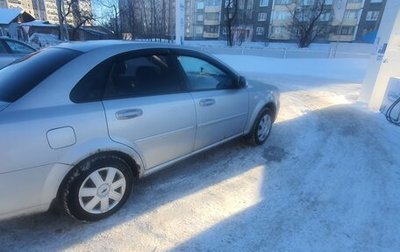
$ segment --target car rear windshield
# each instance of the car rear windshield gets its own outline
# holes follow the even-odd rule
[[[8,102],[10,103],[15,101],[26,94],[36,86],[43,80],[65,64],[81,54],[81,52],[74,50],[62,48],[50,48],[31,54],[7,66],[0,70],[0,101]]]

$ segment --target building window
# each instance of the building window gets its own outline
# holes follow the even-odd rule
[[[221,2],[220,0],[206,0],[206,6],[220,6]]]
[[[366,21],[377,21],[379,16],[379,11],[368,11],[366,17]]]
[[[198,14],[200,15],[197,15],[197,21],[203,22],[202,21],[204,20],[204,16],[202,14]]]
[[[371,0],[371,3],[381,3],[384,1],[382,0]]]
[[[199,10],[204,9],[204,2],[198,2],[196,5],[196,9],[197,9]]]
[[[283,26],[272,26],[272,31],[271,29],[272,34],[276,34],[274,35],[285,33],[287,32],[287,28]]]
[[[287,11],[274,11],[273,15],[273,19],[276,20],[284,20],[290,17],[290,13]]]
[[[353,26],[344,26],[342,27],[338,27],[336,30],[335,34],[338,35],[353,35],[355,30],[355,27]]]
[[[360,3],[364,0],[348,0],[348,3]]]
[[[356,10],[346,10],[344,14],[345,19],[357,19],[358,17],[358,11]]]
[[[260,7],[264,7],[268,6],[268,0],[260,0],[260,4],[259,5]]]
[[[325,0],[325,5],[333,5],[333,0]]]
[[[196,26],[195,29],[196,34],[202,34],[203,32],[203,27],[201,26]]]
[[[277,5],[283,5],[290,4],[294,1],[292,0],[276,0],[275,3]]]
[[[258,21],[266,21],[267,19],[267,13],[259,13],[258,16]]]
[[[256,35],[264,35],[264,27],[257,27],[256,30]]]
[[[301,0],[301,5],[312,5],[314,1],[315,0]]]
[[[319,17],[320,21],[326,21],[324,22],[330,21],[332,14],[331,12],[327,12],[322,14],[321,13],[320,19]]]
[[[211,33],[218,33],[218,26],[205,26],[204,28],[204,32]]]

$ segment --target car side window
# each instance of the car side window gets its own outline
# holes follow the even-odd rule
[[[105,86],[109,76],[111,61],[106,61],[101,63],[88,72],[78,83],[71,91],[70,96],[70,100],[76,103],[80,103],[98,101],[102,100],[105,88]]]
[[[182,85],[171,57],[166,55],[150,55],[146,56],[127,57],[114,61],[114,62],[111,68],[111,73],[106,87],[105,98],[118,98],[144,96],[175,93],[183,91]]]
[[[188,79],[189,85],[192,91],[197,91],[206,90],[229,89],[233,88],[232,78],[222,70],[210,63],[204,60],[198,58],[187,56],[179,56],[177,57]]]
[[[21,43],[17,43],[19,42],[5,40],[5,42],[9,47],[11,49],[12,53],[19,54],[28,54],[33,52],[35,51],[31,48]]]

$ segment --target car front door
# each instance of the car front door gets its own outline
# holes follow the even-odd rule
[[[148,169],[164,163],[189,153],[193,151],[195,132],[195,107],[191,95],[186,91],[177,71],[177,65],[174,58],[163,52],[153,53],[126,55],[114,60],[106,88],[103,102],[109,130],[110,137],[115,141],[131,146],[140,153]]]
[[[177,58],[186,77],[190,91],[195,103],[197,116],[197,130],[195,144],[195,150],[197,150],[218,142],[224,139],[239,135],[243,133],[248,114],[248,91],[244,88],[238,88],[235,84],[235,78],[225,70],[217,65],[199,57],[180,55]]]

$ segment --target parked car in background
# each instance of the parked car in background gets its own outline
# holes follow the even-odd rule
[[[93,41],[63,44],[44,50],[0,70],[0,219],[17,215],[48,210],[52,202],[59,202],[70,215],[80,220],[95,221],[110,215],[119,209],[127,199],[133,185],[133,180],[157,171],[185,158],[237,137],[246,137],[252,144],[263,144],[268,137],[279,108],[279,93],[276,87],[256,82],[250,82],[226,65],[212,57],[196,51],[165,44],[134,43],[125,41]]]
[[[0,37],[0,69],[18,59],[28,54],[32,53],[36,51],[36,49],[29,45],[23,42],[6,37]]]

